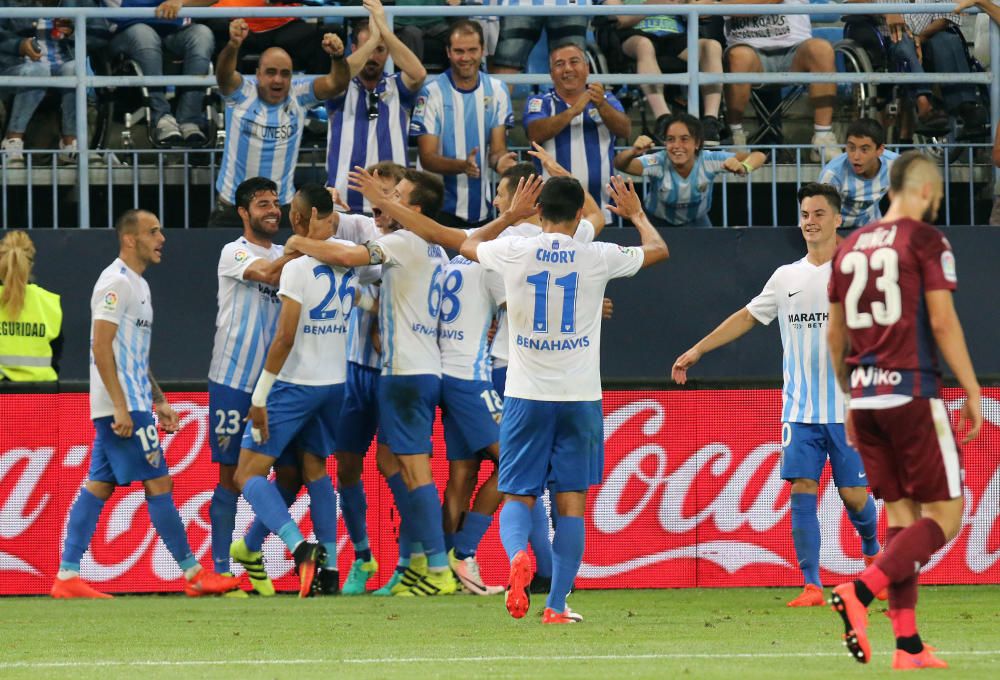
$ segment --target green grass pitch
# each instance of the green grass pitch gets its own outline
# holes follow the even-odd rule
[[[181,596],[122,596],[112,601],[56,601],[45,598],[8,598],[0,600],[0,678],[284,678],[319,677],[402,678],[625,678],[820,678],[883,677],[889,674],[893,644],[889,622],[876,602],[869,627],[875,659],[865,667],[852,660],[841,645],[839,619],[827,608],[789,609],[784,606],[795,590],[759,589],[626,590],[573,593],[569,604],[587,618],[583,625],[541,626],[542,598],[537,596],[527,617],[519,622],[508,617],[501,597],[458,596],[427,600],[367,597],[211,599],[191,599]],[[1000,586],[922,587],[917,620],[925,637],[951,665],[947,678],[1000,678]]]

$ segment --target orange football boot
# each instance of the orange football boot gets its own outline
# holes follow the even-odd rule
[[[51,597],[58,599],[89,598],[92,599],[113,599],[112,595],[98,591],[83,581],[79,576],[68,579],[62,579],[56,578],[51,589]]]
[[[240,583],[240,576],[226,576],[218,574],[203,568],[191,579],[186,581],[184,591],[187,596],[194,597],[221,594],[238,588]]]
[[[860,663],[869,663],[871,656],[871,650],[867,634],[868,611],[857,597],[853,582],[847,582],[834,588],[830,603],[833,610],[841,616],[845,626],[844,642],[853,657]]]
[[[792,600],[787,603],[787,607],[807,607],[822,606],[826,604],[822,588],[813,584],[806,584],[802,592]]]
[[[911,654],[903,650],[896,649],[893,657],[892,668],[895,670],[913,670],[937,668],[948,668],[948,664],[944,661],[933,655],[931,647],[925,645],[923,651],[918,654]]]
[[[532,569],[530,557],[523,550],[516,553],[511,561],[509,581],[505,595],[505,601],[506,607],[511,616],[516,619],[522,618],[527,614],[530,604],[529,586],[532,579]]]
[[[558,612],[550,608],[545,608],[542,618],[542,624],[573,624],[582,622],[582,617],[568,608],[563,612]]]

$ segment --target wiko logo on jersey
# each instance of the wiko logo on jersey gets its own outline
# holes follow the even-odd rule
[[[852,388],[862,388],[884,386],[897,386],[901,384],[902,380],[902,376],[900,372],[896,371],[887,370],[872,366],[858,366],[852,371],[851,378],[851,382]]]
[[[866,250],[892,246],[897,232],[897,225],[888,228],[880,227],[871,232],[860,235],[853,249],[854,251],[862,250]]]

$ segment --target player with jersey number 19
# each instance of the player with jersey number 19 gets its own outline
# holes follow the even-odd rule
[[[829,457],[834,481],[853,525],[862,539],[862,554],[867,565],[876,558],[880,548],[877,538],[877,510],[866,489],[867,478],[858,453],[847,444],[844,431],[845,395],[837,385],[824,338],[828,309],[826,293],[841,214],[841,201],[835,186],[810,182],[799,189],[800,228],[807,247],[806,257],[776,269],[759,295],[684,353],[673,363],[672,378],[681,385],[687,381],[687,372],[704,354],[736,340],[760,324],[767,325],[778,318],[783,351],[783,392],[781,477],[790,483],[791,529],[798,565],[805,583],[803,591],[787,604],[793,608],[825,605],[820,576],[821,533],[817,511],[817,498],[820,477]]]
[[[204,570],[191,552],[183,521],[172,498],[173,485],[152,413],[154,409],[165,431],[176,432],[179,418],[166,399],[149,370],[149,356],[153,317],[151,293],[143,274],[148,267],[161,261],[164,238],[158,218],[145,210],[128,210],[115,224],[120,247],[119,257],[100,274],[91,298],[92,312],[90,382],[90,408],[96,431],[88,479],[70,510],[60,567],[50,593],[56,598],[109,598],[80,579],[81,562],[96,528],[103,506],[116,488],[140,481],[145,488],[149,519],[186,578],[185,591],[189,596],[223,593],[237,587],[240,579]]]
[[[600,336],[604,289],[609,280],[634,275],[639,269],[667,259],[667,245],[648,221],[632,185],[614,176],[610,193],[616,204],[612,211],[633,221],[643,242],[640,247],[622,247],[607,243],[584,244],[574,239],[584,204],[584,191],[575,178],[553,177],[546,182],[538,198],[543,233],[530,238],[517,236],[494,240],[504,228],[500,223],[478,230],[462,245],[461,254],[504,276],[511,338],[503,422],[501,426],[499,487],[506,500],[500,516],[500,537],[511,563],[506,602],[508,612],[517,619],[528,612],[531,563],[526,552],[533,504],[546,486],[554,493],[560,515],[553,541],[553,578],[542,623],[575,623],[581,619],[566,607],[566,599],[582,560],[584,548],[584,515],[588,487],[601,481],[603,470],[603,421],[600,367]]]
[[[961,453],[953,433],[946,406],[939,396],[941,381],[937,360],[938,349],[967,395],[958,425],[969,425],[963,443],[977,437],[983,421],[980,390],[953,301],[957,281],[955,261],[949,241],[928,222],[935,220],[943,193],[943,181],[935,164],[915,151],[896,159],[890,174],[890,207],[883,219],[859,229],[841,243],[834,257],[829,289],[830,309],[828,342],[838,381],[851,395],[847,434],[860,450],[874,495],[884,500],[888,524],[885,552],[855,580],[835,587],[831,603],[844,622],[846,647],[859,663],[869,663],[872,654],[867,633],[867,608],[878,591],[889,588],[889,613],[896,641],[893,669],[943,668],[948,665],[922,643],[915,621],[919,571],[962,528],[963,502]]]

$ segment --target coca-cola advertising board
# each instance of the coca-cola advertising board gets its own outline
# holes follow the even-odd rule
[[[583,588],[790,586],[801,584],[791,539],[788,484],[780,480],[780,391],[776,389],[680,391],[610,391],[605,393],[605,480],[588,495],[586,552],[576,586]],[[57,569],[69,509],[87,473],[93,432],[86,394],[0,395],[0,594],[46,594]],[[986,420],[980,439],[964,447],[966,505],[961,533],[923,569],[923,583],[1000,583],[1000,388],[986,388],[982,399]],[[118,489],[105,506],[91,545],[81,564],[83,577],[107,592],[181,591],[181,572],[150,525],[140,484]],[[210,459],[208,440],[213,427],[205,393],[170,393],[168,397],[182,418],[179,433],[161,436],[175,484],[173,495],[186,524],[192,549],[207,567],[211,563],[209,505],[218,474]],[[818,504],[822,529],[821,574],[826,583],[839,583],[862,569],[860,545],[827,472],[821,480]],[[370,587],[385,583],[395,562],[398,517],[370,454],[365,466],[370,542],[382,568]],[[488,584],[506,581],[506,562],[494,522],[477,555]],[[277,537],[265,542],[265,562],[279,589],[293,589],[292,562]],[[434,474],[442,491],[448,474],[440,425],[434,433]],[[308,498],[303,490],[291,513],[309,536]],[[339,564],[345,574],[354,554],[341,522]],[[241,499],[236,530],[245,531],[253,514]],[[961,391],[945,390],[944,399],[956,419]],[[483,478],[492,465],[484,462]]]

